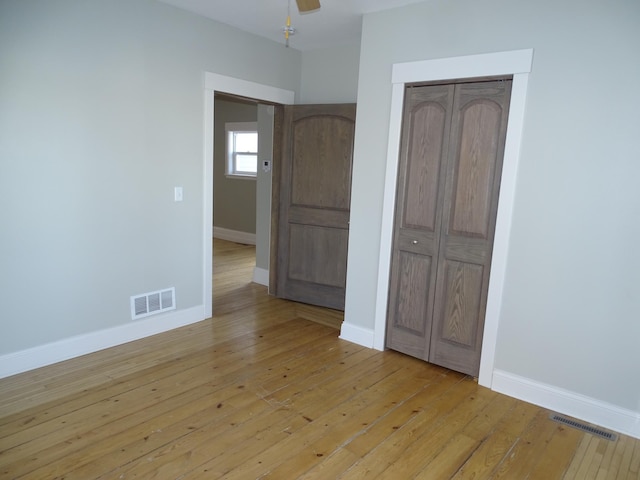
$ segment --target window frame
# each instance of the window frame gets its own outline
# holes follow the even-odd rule
[[[256,180],[258,167],[258,156],[257,141],[256,143],[256,152],[239,152],[235,150],[234,134],[239,133],[253,133],[258,134],[257,126],[257,122],[227,122],[225,125],[225,176],[228,178],[233,178],[247,180]],[[256,173],[239,172],[237,169],[236,158],[238,154],[247,155],[255,155],[256,161]]]

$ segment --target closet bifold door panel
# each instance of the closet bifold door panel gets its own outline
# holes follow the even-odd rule
[[[443,85],[408,86],[405,96],[394,231],[387,326],[387,347],[457,371],[478,376],[486,302],[511,86],[511,80],[497,80]]]
[[[478,376],[490,267],[507,123],[511,81],[498,81],[457,85],[453,109],[451,132],[440,237],[436,294],[429,361],[454,370]]]
[[[442,217],[444,181],[446,172],[441,168],[448,155],[448,142],[454,94],[454,85],[439,85],[427,87],[408,87],[405,93],[401,144],[390,278],[390,289],[386,336],[386,343],[389,348],[426,360],[428,360],[436,281],[438,249]]]

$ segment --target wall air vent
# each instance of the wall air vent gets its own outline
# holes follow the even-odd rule
[[[564,416],[554,413],[550,414],[550,419],[552,420],[577,429],[611,441],[615,441],[617,439],[617,435],[611,432],[595,427],[589,425],[582,422],[576,421]]]
[[[174,287],[163,290],[137,295],[130,297],[132,319],[137,319],[163,312],[175,309],[175,288]]]

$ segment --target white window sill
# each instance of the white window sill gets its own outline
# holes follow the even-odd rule
[[[251,180],[256,180],[257,176],[255,175],[248,175],[230,174],[225,174],[225,177],[229,179]]]

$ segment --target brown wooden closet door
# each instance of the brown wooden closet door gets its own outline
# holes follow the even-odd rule
[[[340,104],[336,105],[306,105],[286,106],[284,115],[283,150],[279,205],[279,220],[277,274],[277,296],[301,302],[342,310],[344,306],[351,184],[353,146],[356,104]]]
[[[511,80],[417,87],[407,90],[410,97],[435,95],[446,87],[450,92],[445,127],[435,127],[437,122],[424,122],[414,115],[405,115],[402,152],[408,149],[409,154],[401,156],[400,164],[390,288],[390,301],[387,346],[454,370],[473,375],[478,375],[492,249],[511,85]],[[422,143],[431,146],[414,158],[415,138],[436,136],[442,129],[444,139],[442,147],[435,147],[434,141]],[[407,225],[406,216],[408,211],[417,212],[434,231],[427,236],[413,225],[403,232]],[[430,166],[423,179],[414,178],[415,162]],[[417,250],[424,241],[426,255],[417,255]],[[411,102],[405,101],[405,111],[412,109]],[[433,214],[434,197],[436,209]]]
[[[386,342],[388,347],[419,358],[428,360],[434,300],[442,212],[445,171],[442,166],[448,155],[448,140],[454,94],[454,85],[435,86],[410,88],[406,89],[396,203]]]
[[[457,85],[453,111],[449,159],[447,163],[447,176],[438,264],[438,276],[429,361],[455,370],[478,376],[491,260],[511,88],[511,80]]]

